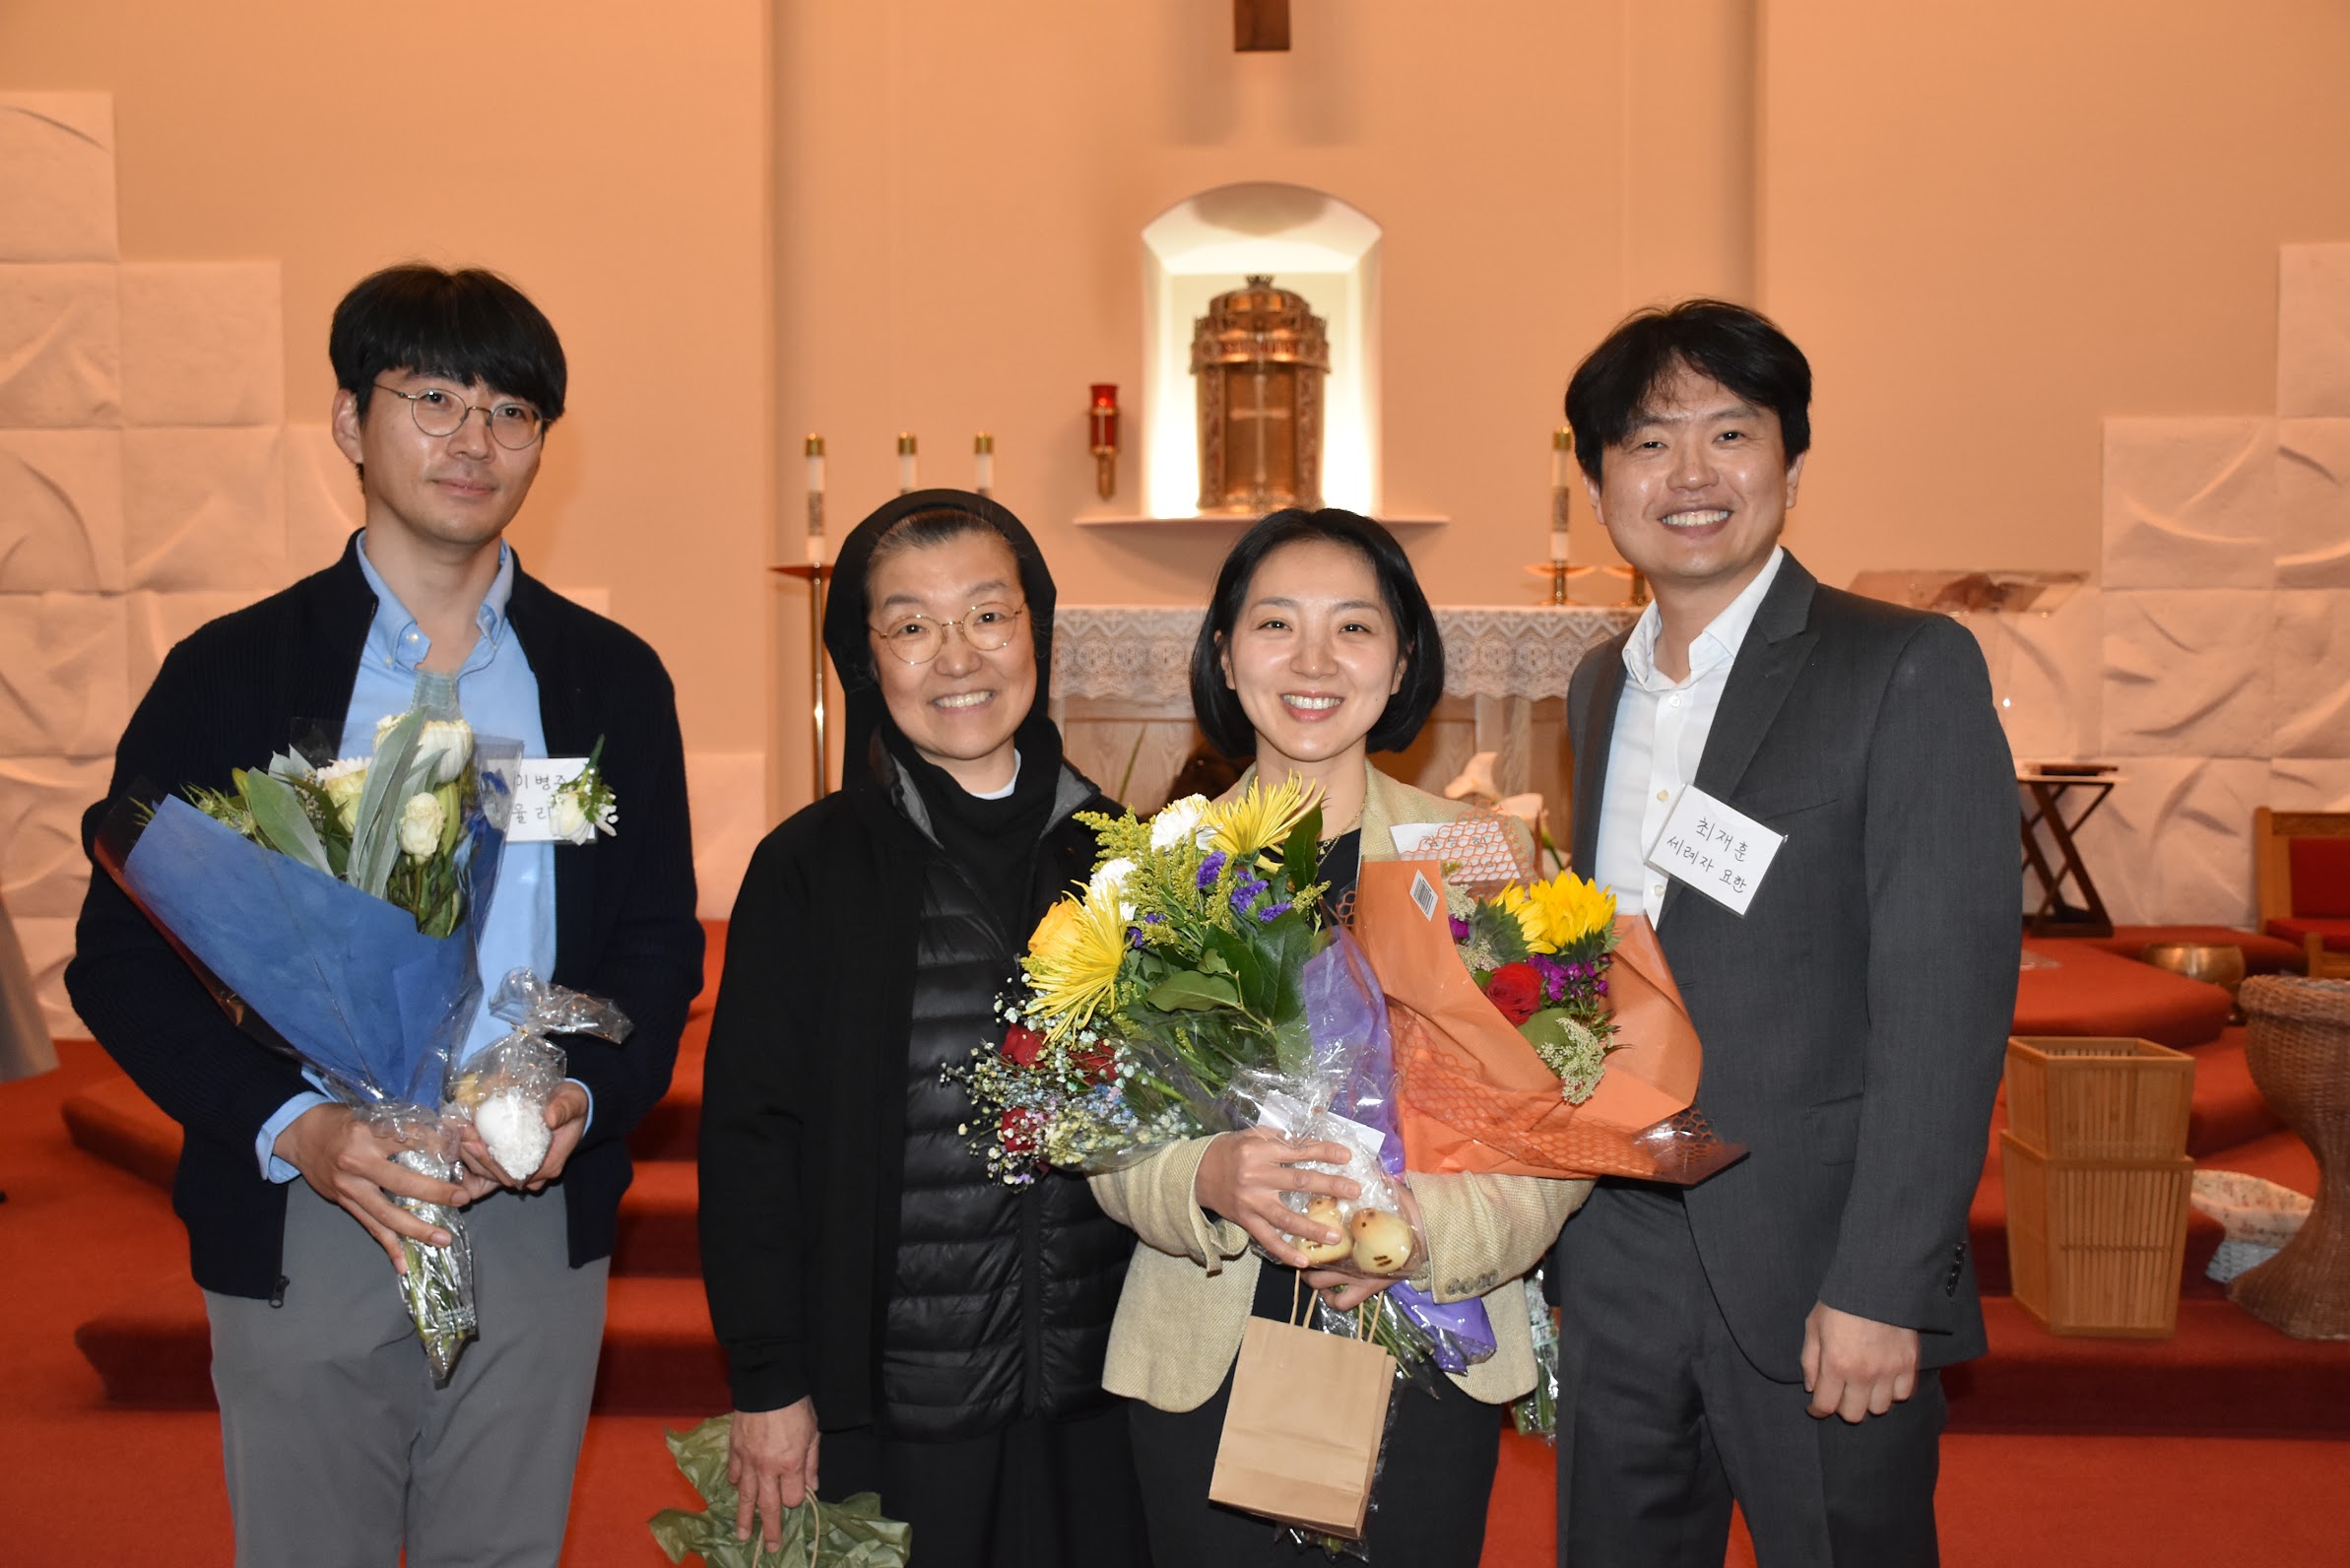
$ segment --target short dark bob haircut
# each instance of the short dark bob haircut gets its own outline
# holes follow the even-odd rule
[[[1372,566],[1383,600],[1397,626],[1404,664],[1403,678],[1366,739],[1371,751],[1397,751],[1411,744],[1443,691],[1444,644],[1432,611],[1403,551],[1384,526],[1345,509],[1307,510],[1292,508],[1272,513],[1250,527],[1226,555],[1191,658],[1191,689],[1196,720],[1209,744],[1228,758],[1248,757],[1257,751],[1255,732],[1235,692],[1226,683],[1220,658],[1221,645],[1238,624],[1259,566],[1274,552],[1293,543],[1329,542],[1356,552]]]
[[[468,386],[478,381],[497,392],[530,402],[550,425],[563,414],[567,379],[566,360],[556,333],[545,314],[509,281],[479,267],[450,271],[424,264],[405,264],[382,269],[358,283],[337,305],[330,328],[329,355],[339,387],[353,393],[363,419],[379,375],[403,371],[448,379]]]
[[[1627,318],[1576,368],[1565,394],[1565,412],[1574,435],[1578,463],[1592,482],[1599,483],[1604,452],[1622,442],[1663,383],[1683,365],[1705,375],[1749,402],[1771,410],[1778,417],[1786,458],[1791,463],[1808,449],[1811,371],[1804,355],[1770,319],[1744,306],[1710,298],[1692,298],[1668,307],[1644,309]]]

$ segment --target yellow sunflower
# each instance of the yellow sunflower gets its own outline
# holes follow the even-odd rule
[[[1551,940],[1546,914],[1523,885],[1514,883],[1504,887],[1492,900],[1517,920],[1529,949],[1534,952],[1550,953],[1557,950],[1557,944]]]
[[[1061,900],[1040,924],[1021,965],[1047,1020],[1047,1037],[1057,1039],[1085,1025],[1114,1003],[1119,972],[1128,952],[1127,922],[1115,888]]]
[[[1529,894],[1540,912],[1546,940],[1552,944],[1551,950],[1565,950],[1611,927],[1615,910],[1614,892],[1564,871],[1556,877],[1534,885]]]
[[[1209,847],[1245,861],[1283,844],[1300,821],[1323,802],[1321,788],[1292,774],[1269,791],[1260,776],[1238,798],[1208,808],[1205,824],[1213,832]]]

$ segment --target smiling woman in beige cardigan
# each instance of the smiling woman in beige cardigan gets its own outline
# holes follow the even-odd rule
[[[1396,859],[1394,827],[1458,818],[1469,810],[1393,780],[1369,766],[1368,751],[1408,746],[1442,690],[1443,649],[1432,615],[1401,549],[1380,525],[1345,511],[1274,512],[1244,535],[1224,563],[1194,657],[1192,692],[1204,733],[1227,755],[1251,754],[1267,775],[1302,777],[1324,788],[1324,874],[1334,902],[1351,888],[1362,861]],[[1249,1316],[1282,1317],[1302,1287],[1345,1308],[1378,1288],[1332,1272],[1304,1270],[1295,1232],[1336,1239],[1281,1205],[1283,1191],[1354,1195],[1351,1182],[1298,1167],[1308,1161],[1344,1162],[1344,1148],[1249,1132],[1187,1141],[1091,1184],[1102,1208],[1140,1237],[1112,1331],[1103,1385],[1127,1397],[1154,1559],[1162,1565],[1296,1563],[1266,1521],[1208,1504],[1207,1496],[1234,1360]],[[1406,1198],[1423,1241],[1406,1276],[1443,1303],[1481,1296],[1495,1331],[1496,1354],[1428,1394],[1402,1391],[1366,1542],[1374,1561],[1469,1568],[1478,1561],[1504,1405],[1532,1388],[1534,1372],[1523,1276],[1536,1265],[1591,1184],[1517,1177],[1411,1174]],[[1524,825],[1511,823],[1522,861],[1533,859]]]

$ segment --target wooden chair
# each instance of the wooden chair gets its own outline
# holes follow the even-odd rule
[[[2350,882],[2350,812],[2277,812],[2265,807],[2255,809],[2253,830],[2258,916],[2264,932],[2304,944],[2308,975],[2313,978],[2350,979],[2350,952],[2327,950],[2327,930],[2311,930],[2311,926],[2341,928],[2333,934],[2338,942],[2350,937],[2350,888],[2338,884]],[[2298,902],[2294,890],[2294,861],[2304,860],[2305,882],[2321,862],[2331,885],[2305,888]],[[2294,841],[2341,841],[2311,845],[2296,855]]]

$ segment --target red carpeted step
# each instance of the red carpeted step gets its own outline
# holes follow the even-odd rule
[[[1985,1300],[1991,1354],[1946,1374],[1951,1397],[1951,1428],[1970,1431],[2039,1431],[2350,1437],[2350,1343],[2296,1340],[2280,1334],[2225,1301],[2182,1300],[2176,1337],[2166,1340],[2109,1339],[2052,1336],[2008,1297]]]
[[[177,1165],[183,1137],[181,1129],[118,1070],[66,1097],[59,1110],[75,1145],[167,1189]]]
[[[211,1408],[215,1404],[209,1370],[209,1330],[199,1289],[181,1268],[158,1274],[118,1305],[79,1325],[72,1334],[76,1347],[98,1374],[109,1404],[149,1409]]]
[[[711,1328],[701,1282],[696,1278],[615,1277],[611,1282],[606,1333],[594,1405],[598,1411],[703,1415],[723,1412],[731,1407],[724,1359]]]
[[[597,1410],[663,1413],[722,1411],[730,1406],[722,1354],[714,1341],[699,1279],[615,1277],[610,1288],[606,1333],[595,1403]],[[200,1292],[183,1273],[157,1275],[132,1297],[75,1329],[74,1342],[98,1374],[110,1404],[143,1408],[210,1408],[214,1403],[209,1371],[209,1333]]]
[[[613,1267],[614,1275],[700,1278],[697,1228],[697,1169],[690,1160],[659,1159],[638,1161],[631,1186],[620,1203]]]
[[[2258,1176],[2308,1196],[2316,1194],[2318,1175],[2315,1155],[2304,1141],[2288,1130],[2280,1130],[2251,1143],[2217,1152],[2197,1161],[2200,1168],[2239,1171]]]
[[[2192,1053],[2195,1067],[2187,1152],[2201,1163],[2209,1163],[2227,1150],[2276,1133],[2283,1127],[2252,1080],[2245,1053],[2245,1029],[2238,1025],[2225,1030],[2219,1040],[2196,1048]]]
[[[2020,972],[2013,1032],[2019,1035],[2099,1036],[2139,1037],[2184,1050],[2219,1036],[2231,1006],[2222,989],[2122,958],[2079,939],[2032,939],[2023,944],[2030,952],[2055,961],[2056,967],[2026,968]]]

